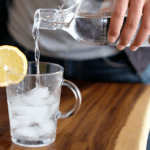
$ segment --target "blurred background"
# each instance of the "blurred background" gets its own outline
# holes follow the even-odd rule
[[[150,73],[147,77],[147,74],[146,74],[143,82],[143,76],[141,75],[145,70],[147,66],[150,62],[147,49],[142,48],[136,52],[131,52],[128,48],[120,52],[115,46],[98,46],[88,45],[81,43],[77,41],[68,33],[59,29],[54,31],[50,30],[40,30],[39,38],[40,60],[42,62],[50,62],[59,64],[65,68],[64,77],[68,79],[88,80],[93,81],[118,82],[122,82],[137,83],[148,82],[147,80],[148,78],[150,83]],[[35,11],[39,8],[51,8],[58,9],[58,6],[61,6],[65,0],[54,0],[56,1],[48,0],[0,0],[0,13],[1,21],[0,28],[1,32],[0,37],[0,45],[12,45],[18,47],[26,56],[29,61],[35,61],[35,56],[34,51],[35,47],[34,40],[32,34],[32,30],[34,19],[34,15]],[[143,56],[147,56],[147,63],[143,66],[143,60]],[[76,0],[70,0],[66,7],[71,6]],[[88,23],[85,20],[84,23]],[[84,25],[83,22],[79,22]],[[89,32],[92,34],[94,32]]]
[[[0,2],[0,16],[1,20],[0,27],[1,34],[0,35],[0,45],[2,45],[2,42],[6,34],[7,30],[7,25],[6,27],[8,16],[5,3],[4,2],[6,1],[2,0]]]

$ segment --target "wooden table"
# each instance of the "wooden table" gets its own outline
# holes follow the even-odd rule
[[[0,150],[53,150],[145,150],[146,148],[150,124],[150,87],[142,84],[115,83],[90,82],[82,81],[73,81],[79,88],[81,92],[82,96],[82,105],[78,113],[71,117],[67,119],[59,120],[58,123],[57,135],[55,143],[47,147],[37,148],[24,148],[11,143],[11,140],[9,126],[8,111],[6,97],[6,92],[5,88],[0,88]],[[63,87],[60,108],[61,111],[66,111],[70,109],[74,104],[75,100],[73,94],[65,87]]]

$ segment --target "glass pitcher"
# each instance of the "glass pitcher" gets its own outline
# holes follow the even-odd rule
[[[65,31],[69,33],[73,38],[82,43],[90,45],[94,45],[98,46],[103,45],[116,46],[116,44],[119,38],[117,39],[115,43],[110,43],[107,38],[110,21],[111,14],[114,8],[115,4],[117,0],[76,0],[72,6],[66,9],[64,9],[64,7],[67,3],[70,0],[66,0],[66,2],[61,6],[57,8],[59,9],[40,9],[36,10],[34,17],[34,20],[33,31],[41,29],[54,30],[60,29]],[[143,47],[147,47],[149,46],[148,39],[140,46]],[[134,39],[137,33],[136,31],[135,35],[127,46],[129,46]],[[125,24],[127,13],[127,11],[126,14],[124,18],[124,22]],[[140,22],[137,30],[138,32],[139,26],[140,28],[141,20]]]

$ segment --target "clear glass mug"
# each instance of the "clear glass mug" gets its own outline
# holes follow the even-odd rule
[[[56,150],[56,145],[57,144],[53,143],[47,146],[35,148],[31,147],[24,147],[17,145],[13,143],[11,143],[11,147],[10,150]],[[7,150],[4,148],[2,149],[0,149],[1,150]]]
[[[67,118],[75,114],[79,110],[81,103],[81,94],[79,90],[76,85],[71,82],[67,80],[63,79],[63,75],[64,69],[63,67],[57,64],[40,62],[40,73],[38,76],[36,73],[36,62],[28,62],[28,69],[27,73],[22,81],[18,84],[11,84],[6,87],[7,99],[8,108],[12,142],[18,145],[28,147],[39,147],[49,145],[55,141],[57,124],[57,119],[62,119]],[[61,89],[62,85],[69,87],[75,95],[76,102],[74,108],[68,112],[63,112],[59,111],[60,98],[61,94]],[[40,80],[40,85],[37,85],[37,79]],[[15,75],[14,73],[9,73],[6,75]],[[22,76],[22,74],[19,75]]]

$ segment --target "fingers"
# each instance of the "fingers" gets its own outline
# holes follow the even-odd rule
[[[143,6],[143,0],[138,0],[138,2],[135,0],[130,0],[130,7],[128,13],[127,19],[123,28],[120,39],[119,40],[119,44],[118,42],[117,47],[119,50],[123,50],[133,37],[135,35],[140,19],[142,14]]]
[[[113,15],[112,13],[109,29],[108,34],[108,38],[109,42],[113,42],[111,43],[115,42],[120,34],[120,31],[122,27],[124,19],[124,17],[128,7],[129,0],[117,0],[114,10]]]
[[[130,48],[133,52],[134,51],[141,45],[142,45],[143,42],[147,39],[150,34],[150,1],[148,4],[147,2],[144,6],[143,12],[142,21],[140,28],[136,36],[136,37],[130,46]],[[150,44],[150,40],[149,38],[149,42]]]
[[[148,37],[150,34],[150,0],[117,0],[115,8],[113,13],[111,17],[111,20],[108,35],[108,40],[111,42],[115,42],[119,36],[122,27],[125,14],[129,4],[130,4],[130,8],[129,9],[127,18],[124,26],[122,30],[119,42],[117,45],[117,48],[121,50],[125,48],[129,43],[134,36],[138,27],[140,19],[141,19],[142,12],[143,10],[142,22],[139,30],[135,38],[130,47],[130,48],[133,52],[135,50],[140,46],[141,46]],[[150,42],[150,36],[149,38],[149,44]]]

